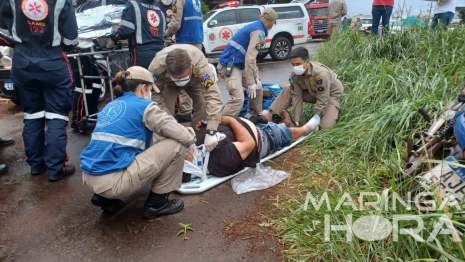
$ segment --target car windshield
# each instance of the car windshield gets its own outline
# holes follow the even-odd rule
[[[326,15],[328,14],[328,8],[317,8],[313,9],[308,9],[307,11],[309,16],[313,16]]]
[[[372,19],[361,19],[363,25],[364,24],[372,24]]]
[[[203,20],[204,22],[210,17],[217,12],[215,11],[211,11],[203,15]]]

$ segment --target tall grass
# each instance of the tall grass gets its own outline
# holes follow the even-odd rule
[[[305,143],[305,157],[308,161],[301,163],[299,169],[293,174],[294,184],[300,195],[293,195],[279,205],[281,216],[274,223],[281,237],[289,246],[289,252],[285,252],[287,260],[300,261],[465,261],[463,243],[455,243],[449,235],[441,235],[433,242],[418,243],[412,236],[402,234],[396,243],[391,236],[381,241],[367,242],[356,238],[350,242],[345,241],[345,233],[332,233],[330,242],[324,241],[322,224],[315,226],[315,221],[323,222],[322,211],[302,211],[306,193],[310,192],[315,196],[329,191],[330,202],[336,202],[345,191],[357,194],[363,191],[380,192],[387,186],[403,164],[401,158],[405,153],[402,138],[411,138],[415,131],[427,127],[416,111],[421,106],[430,111],[435,107],[441,109],[458,95],[465,73],[465,29],[460,27],[450,31],[431,31],[425,28],[414,28],[398,34],[391,34],[382,39],[344,31],[325,43],[314,60],[325,64],[337,73],[345,88],[339,121],[333,129],[321,131]],[[333,214],[331,224],[344,224],[343,214],[349,212],[354,215],[353,221],[366,214],[379,214],[391,221],[394,214],[408,214],[421,215],[425,222],[424,239],[428,237],[442,211],[422,213],[415,209],[399,211],[390,209],[382,212],[371,210],[360,212],[341,211]],[[448,214],[462,237],[465,230],[465,219],[463,210],[450,209]],[[312,106],[306,105],[303,118],[312,114]],[[406,226],[415,227],[415,222],[408,222]]]

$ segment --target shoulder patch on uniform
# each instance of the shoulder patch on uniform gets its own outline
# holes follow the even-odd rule
[[[174,4],[172,7],[172,12],[175,13],[177,12],[177,8]]]
[[[262,46],[260,45],[262,44],[258,43],[255,45],[256,50],[260,50]]]
[[[260,33],[259,36],[258,36],[261,41],[263,41],[265,38],[265,34],[264,33]]]
[[[156,81],[159,79],[158,76],[153,73],[152,72],[153,79]]]
[[[319,74],[315,76],[314,79],[314,80],[317,85],[321,85],[323,84],[323,80],[320,76]]]
[[[207,89],[213,85],[214,83],[214,82],[203,68],[199,70],[199,74],[197,76],[200,80],[205,88]]]
[[[317,91],[321,92],[324,91],[325,87],[324,89],[324,86],[320,85],[317,87]]]
[[[123,7],[123,11],[127,10],[128,9],[128,5],[125,5],[124,9]]]
[[[289,81],[291,84],[294,84],[294,79],[295,78],[291,77],[290,76]]]

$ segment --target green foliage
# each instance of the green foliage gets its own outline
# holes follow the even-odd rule
[[[460,24],[464,24],[465,22],[465,9],[461,8],[458,10],[458,13],[460,20],[461,18],[460,23]]]
[[[431,112],[432,107],[441,108],[457,97],[463,81],[465,60],[464,29],[460,26],[452,30],[429,30],[425,27],[410,27],[400,33],[385,36],[382,40],[378,37],[358,34],[349,30],[340,33],[324,44],[314,60],[325,64],[335,72],[345,87],[339,120],[335,127],[317,133],[304,143],[305,157],[308,161],[299,162],[299,171],[293,174],[295,186],[299,193],[276,205],[281,211],[281,217],[272,223],[277,225],[280,238],[290,245],[286,260],[293,261],[434,261],[464,261],[463,243],[454,243],[449,235],[441,235],[433,242],[418,242],[408,235],[399,235],[399,241],[394,241],[392,236],[380,241],[369,242],[353,237],[353,241],[347,242],[344,233],[331,232],[331,241],[324,242],[324,220],[322,211],[303,211],[305,196],[309,191],[314,196],[320,196],[327,191],[333,209],[343,192],[350,192],[354,199],[361,192],[382,192],[394,179],[403,164],[401,157],[405,155],[402,138],[411,138],[415,131],[426,128],[417,111],[421,106]],[[390,208],[382,211],[370,210],[355,212],[351,209],[344,209],[331,215],[331,224],[345,224],[344,214],[353,213],[353,222],[362,216],[379,214],[392,222],[393,214],[421,215],[425,224],[422,236],[426,240],[441,214],[449,212],[454,225],[463,240],[465,229],[464,211],[455,210],[421,213],[418,209],[406,210],[394,210]],[[308,119],[313,111],[311,105],[305,105],[303,118]],[[403,228],[415,227],[414,222],[410,221]],[[402,185],[392,185],[394,190]]]
[[[202,9],[202,13],[205,14],[209,12],[210,10],[210,6],[205,2],[207,1],[201,0]]]
[[[188,240],[188,239],[187,235],[186,237],[187,231],[195,231],[191,226],[191,224],[187,224],[179,223],[179,225],[180,225],[182,229],[178,232],[176,236],[178,236],[182,234],[183,234],[183,240]]]

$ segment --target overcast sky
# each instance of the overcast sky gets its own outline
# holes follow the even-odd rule
[[[349,17],[360,14],[368,15],[371,14],[372,0],[345,0],[348,10],[348,15]],[[398,4],[403,5],[405,1],[405,6],[412,7],[412,15],[416,15],[420,13],[421,10],[425,14],[429,13],[430,6],[432,2],[420,0],[395,0],[395,8],[398,8]],[[465,0],[457,0],[457,5],[465,5]],[[434,8],[435,4],[433,2],[432,13],[434,13]]]

